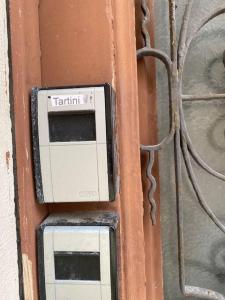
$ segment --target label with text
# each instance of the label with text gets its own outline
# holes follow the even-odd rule
[[[76,105],[80,105],[87,104],[87,97],[86,97],[83,95],[51,95],[53,96],[49,96],[49,97],[51,101],[51,105],[54,107],[71,106]]]

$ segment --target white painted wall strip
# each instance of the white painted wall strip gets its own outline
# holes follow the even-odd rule
[[[15,211],[14,198],[14,182],[13,171],[12,148],[12,140],[10,112],[9,91],[9,78],[8,55],[7,23],[6,10],[6,0],[0,0],[0,299],[15,300],[19,299],[19,293],[17,253],[17,244]]]

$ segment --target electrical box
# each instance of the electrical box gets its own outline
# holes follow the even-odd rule
[[[112,142],[116,140],[114,135],[115,129],[114,123],[115,113],[114,92],[109,84],[95,86],[83,86],[68,88],[33,88],[31,105],[33,136],[33,145],[36,189],[39,202],[51,203],[52,202],[73,202],[106,201],[114,200],[115,196],[115,144]]]
[[[116,250],[115,229],[115,220],[117,223],[117,217],[111,213],[106,213],[103,215],[95,214],[72,216],[73,215],[50,216],[41,226],[38,232],[38,240],[40,295],[40,300],[117,300]]]

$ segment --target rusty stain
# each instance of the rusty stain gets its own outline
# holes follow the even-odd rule
[[[111,59],[112,77],[112,85],[115,90],[116,90],[116,50],[114,34],[114,29],[115,31],[114,24],[114,17],[112,12],[113,4],[112,0],[111,0],[110,4],[106,5],[106,13],[109,23],[111,35],[112,36],[111,41],[112,42],[111,49]]]
[[[4,70],[5,76],[5,94],[8,95],[8,80],[7,82],[8,76],[7,71],[7,67],[5,64],[5,72]]]
[[[11,154],[10,156],[10,151],[7,151],[5,155],[6,163],[8,171],[9,169],[9,165]]]

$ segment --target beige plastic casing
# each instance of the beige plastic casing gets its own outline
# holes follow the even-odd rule
[[[106,122],[105,111],[105,96],[104,87],[93,87],[89,88],[74,88],[43,90],[38,91],[38,124],[41,170],[44,199],[44,203],[74,202],[109,201],[108,173],[107,156]],[[96,124],[96,141],[78,142],[50,142],[49,135],[49,129],[48,114],[56,112],[71,112],[74,111],[94,111]],[[53,106],[50,98],[55,95],[84,95],[85,103],[81,104],[62,106]]]
[[[47,226],[44,230],[44,235],[43,239],[44,243],[44,260],[45,278],[46,300],[60,300],[64,299],[69,300],[111,300],[111,284],[110,261],[110,238],[109,227],[105,226]],[[55,280],[54,252],[100,252],[100,268],[101,280],[99,281],[61,280]]]

